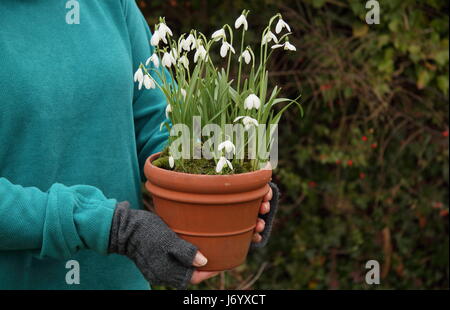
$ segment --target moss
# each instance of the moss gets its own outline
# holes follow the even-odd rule
[[[159,158],[153,161],[153,165],[160,168],[171,170],[169,163],[168,157],[159,157]]]
[[[215,168],[216,168],[216,164],[214,160],[200,159],[192,159],[183,161],[183,166],[176,166],[175,169],[170,168],[169,161],[169,155],[167,150],[164,150],[159,158],[153,161],[153,165],[163,169],[192,174],[212,175],[223,174],[237,174],[249,172],[253,171],[250,162],[245,162],[242,164],[238,163],[234,163],[233,166],[234,170],[229,169],[228,167],[224,167],[221,173],[216,173]]]

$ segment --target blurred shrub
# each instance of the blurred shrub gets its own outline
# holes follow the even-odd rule
[[[425,288],[441,289],[449,287],[448,110],[449,75],[448,1],[380,0],[381,18],[379,25],[366,25],[365,20],[365,0],[307,0],[299,1],[253,0],[225,1],[221,0],[159,1],[138,1],[152,26],[159,16],[166,16],[168,23],[180,33],[195,28],[209,34],[225,23],[233,23],[243,8],[249,8],[253,14],[249,16],[250,28],[261,30],[273,14],[280,11],[294,30],[298,52],[294,54],[279,53],[272,60],[271,81],[283,87],[285,94],[292,96],[302,93],[305,116],[302,120],[297,114],[287,116],[280,129],[280,164],[274,178],[283,190],[283,199],[271,241],[267,248],[250,256],[247,264],[206,283],[201,288],[319,289],[390,288],[404,289]],[[365,261],[376,258],[382,266],[381,286],[371,288],[365,284]]]

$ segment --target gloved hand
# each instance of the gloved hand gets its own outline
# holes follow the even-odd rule
[[[252,250],[264,247],[267,243],[269,239],[273,225],[273,221],[275,217],[278,207],[278,203],[280,195],[280,192],[276,184],[272,182],[269,183],[271,189],[267,195],[263,199],[260,209],[259,218],[255,230],[255,234],[254,234],[250,249]]]
[[[204,272],[194,274],[195,267],[201,267],[208,262],[198,251],[197,247],[178,237],[162,220],[157,214],[148,211],[131,209],[128,202],[122,202],[117,205],[113,218],[108,252],[127,256],[134,262],[148,281],[155,285],[168,285],[172,287],[182,289],[186,288],[190,281],[195,284],[218,273]],[[267,244],[270,234],[273,220],[277,210],[279,191],[275,183],[269,183],[271,190],[264,198],[260,208],[260,214],[252,244],[251,249],[261,248]]]
[[[203,255],[197,253],[197,247],[187,242],[180,238],[162,221],[160,217],[153,213],[148,211],[131,209],[128,202],[122,202],[117,205],[113,218],[110,236],[110,240],[108,252],[124,255],[130,258],[137,266],[145,277],[151,284],[158,285],[167,285],[175,288],[182,289],[186,288],[190,281],[194,283],[199,282],[198,278],[206,278],[216,274],[204,272],[199,276],[192,278],[195,268],[205,265],[207,261]]]

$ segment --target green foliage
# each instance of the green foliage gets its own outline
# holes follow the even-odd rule
[[[208,175],[214,175],[218,174],[215,170],[216,165],[213,159],[209,160],[205,159],[206,158],[185,160],[183,165],[176,166],[173,168],[170,167],[169,158],[169,148],[167,148],[161,153],[160,157],[152,162],[154,166],[168,170],[172,170],[183,173],[197,174]],[[252,171],[251,163],[247,161],[243,163],[238,162],[233,165],[233,170],[229,169],[228,167],[224,167],[224,173],[235,174],[244,173]]]
[[[270,93],[267,66],[273,52],[277,49],[296,51],[296,49],[288,40],[290,33],[281,33],[277,39],[273,33],[276,21],[284,23],[283,28],[289,28],[279,13],[271,17],[258,42],[259,58],[257,58],[251,46],[246,45],[247,21],[248,10],[243,10],[235,25],[243,30],[234,31],[232,26],[225,24],[208,39],[202,32],[195,30],[174,37],[164,18],[160,18],[159,23],[155,26],[150,44],[154,46],[152,55],[145,63],[141,63],[134,76],[135,82],[139,83],[139,90],[144,85],[146,89],[159,88],[167,100],[166,113],[168,120],[162,124],[172,129],[169,139],[169,166],[173,166],[176,170],[197,173],[206,170],[207,174],[228,173],[237,173],[247,166],[252,171],[265,167],[268,159],[250,155],[261,149],[265,153],[270,151],[275,129],[283,113],[294,103],[301,109],[298,99],[280,98],[280,88],[276,86]],[[195,151],[208,150],[207,157],[213,157],[213,161],[204,160],[187,163],[186,157],[190,158],[191,149]],[[210,56],[218,44],[221,43],[221,57],[227,59],[227,69],[222,68],[221,62],[215,63]],[[196,137],[187,133],[195,133],[195,117],[199,118],[198,127],[210,126],[209,136]],[[233,47],[234,39],[239,33],[241,50]],[[232,67],[237,69],[237,78],[229,75]],[[225,153],[221,148],[226,142],[231,148]],[[222,170],[224,159],[229,166],[228,170]],[[271,40],[279,44],[269,46]],[[161,59],[161,66],[166,68],[162,70],[157,59]],[[233,166],[240,167],[235,172]],[[280,104],[285,105],[276,111]],[[182,136],[177,135],[181,130]]]
[[[294,55],[280,55],[273,62],[269,78],[272,85],[280,85],[287,98],[302,92],[305,118],[300,121],[297,113],[287,114],[280,128],[280,162],[274,178],[283,191],[283,198],[270,243],[264,250],[250,255],[247,264],[208,282],[199,288],[323,289],[393,289],[441,289],[449,287],[448,155],[448,76],[449,54],[447,1],[380,0],[380,25],[366,25],[365,20],[365,0],[306,0],[278,1],[274,0],[206,1],[154,1],[147,1],[144,9],[150,21],[162,15],[179,26],[180,32],[196,28],[211,32],[231,16],[237,16],[244,7],[259,14],[249,19],[250,27],[262,27],[269,16],[281,12],[293,29],[292,42],[299,52]],[[364,262],[376,258],[382,264],[381,286],[366,286]]]

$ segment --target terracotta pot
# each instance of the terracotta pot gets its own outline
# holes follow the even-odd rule
[[[219,271],[231,269],[243,263],[246,258],[256,224],[260,206],[263,197],[270,190],[268,183],[271,179],[272,171],[267,169],[247,173],[232,175],[200,175],[181,173],[163,169],[152,165],[152,161],[158,158],[161,153],[157,153],[147,159],[144,170],[147,178],[146,188],[152,195],[156,213],[183,239],[197,246],[208,259],[207,265],[198,269],[208,271]]]

